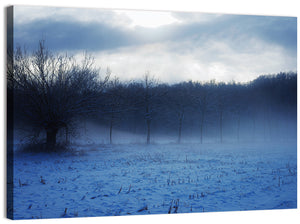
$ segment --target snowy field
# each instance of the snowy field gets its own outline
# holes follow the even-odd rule
[[[77,146],[75,152],[62,154],[44,154],[16,153],[14,160],[14,219],[74,217],[156,214],[202,212],[255,210],[260,209],[284,209],[297,207],[297,150],[296,143],[292,144],[256,145],[242,144],[238,145],[230,144],[154,144],[149,146],[128,144],[112,145],[93,145]]]

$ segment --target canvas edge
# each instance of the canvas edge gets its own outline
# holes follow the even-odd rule
[[[6,89],[4,89],[4,93],[6,101],[6,115],[5,113],[6,137],[4,143],[6,146],[6,157],[7,159],[5,167],[6,167],[6,217],[9,219],[14,219],[13,216],[13,127],[13,91],[7,87],[7,76],[10,68],[12,68],[13,64],[12,53],[13,55],[13,18],[14,6],[9,6],[5,8],[6,30],[6,69],[5,67],[6,75],[5,79],[6,83]]]

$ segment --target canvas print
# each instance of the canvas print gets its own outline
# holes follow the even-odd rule
[[[32,219],[162,214],[282,209],[297,209],[297,17],[216,14],[197,12],[141,11],[133,10],[23,6],[7,7],[7,217],[13,219]]]

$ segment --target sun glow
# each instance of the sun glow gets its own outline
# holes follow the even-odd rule
[[[136,11],[123,11],[117,10],[116,13],[124,15],[128,17],[131,21],[130,27],[134,27],[139,26],[149,28],[156,28],[160,26],[166,25],[178,22],[180,21],[175,18],[174,18],[170,12],[166,12]]]

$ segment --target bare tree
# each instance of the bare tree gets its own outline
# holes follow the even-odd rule
[[[144,116],[145,122],[146,120],[147,132],[147,144],[150,144],[151,130],[151,123],[153,119],[154,115],[159,109],[159,103],[157,103],[158,99],[162,97],[162,96],[166,94],[166,92],[161,92],[159,88],[158,87],[158,81],[154,78],[155,77],[150,75],[150,72],[146,72],[144,76],[143,83],[142,82],[143,90],[143,95],[142,104],[145,110]]]
[[[229,93],[230,95],[230,103],[229,110],[232,115],[233,118],[236,119],[236,137],[238,142],[240,142],[241,122],[241,118],[243,114],[244,113],[248,110],[247,105],[249,102],[249,100],[245,93],[248,87],[245,84],[244,86],[240,84],[233,83],[231,84],[230,85]]]
[[[8,74],[8,78],[13,85],[14,90],[17,94],[17,101],[22,107],[22,114],[29,124],[41,131],[44,130],[46,133],[46,144],[48,150],[52,150],[56,143],[57,134],[60,129],[65,128],[67,137],[69,124],[76,118],[95,112],[97,107],[96,98],[102,90],[104,85],[107,81],[108,77],[101,81],[99,77],[99,70],[94,68],[92,58],[86,55],[80,66],[73,57],[52,54],[45,46],[44,41],[40,41],[38,49],[29,55],[26,51],[18,47],[14,55],[14,60],[13,71]]]
[[[215,107],[219,117],[219,129],[220,139],[220,143],[223,143],[223,137],[224,115],[226,111],[228,108],[227,101],[227,97],[228,93],[226,84],[224,83],[218,83],[216,86]]]
[[[164,102],[168,108],[169,114],[170,116],[174,116],[176,120],[178,129],[178,134],[177,143],[179,144],[181,143],[183,123],[187,108],[191,106],[192,103],[191,98],[191,88],[192,83],[180,83],[172,86],[170,91],[168,92],[166,102]]]
[[[124,85],[122,84],[121,83],[117,77],[116,77],[108,83],[108,87],[106,93],[104,97],[106,98],[105,100],[106,102],[104,106],[105,107],[104,112],[104,113],[108,114],[109,122],[109,132],[110,144],[114,143],[113,142],[112,138],[113,130],[114,126],[116,125],[117,121],[121,119],[121,114],[126,111],[130,109],[126,104],[125,101],[126,96],[125,93]]]
[[[211,83],[205,83],[203,84],[199,83],[195,83],[195,85],[194,92],[192,97],[194,102],[195,102],[195,110],[198,111],[199,115],[200,123],[200,142],[202,145],[203,141],[203,129],[205,124],[206,118],[207,120],[207,115],[210,110],[212,110],[210,103],[210,98],[212,94],[211,87],[212,89],[213,82],[209,82]]]
[[[152,106],[153,92],[153,88],[156,84],[156,83],[153,77],[150,77],[150,73],[148,72],[147,72],[144,77],[144,93],[145,117],[147,128],[147,144],[151,143],[150,142],[151,127],[152,113],[153,113]]]

